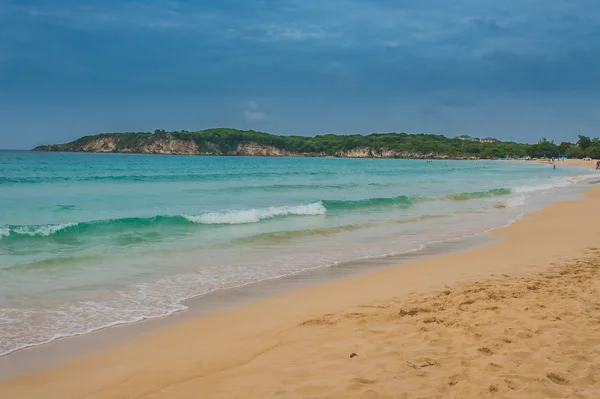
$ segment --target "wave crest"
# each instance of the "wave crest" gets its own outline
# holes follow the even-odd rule
[[[195,224],[208,225],[219,225],[257,223],[263,220],[279,217],[294,216],[309,216],[324,215],[327,211],[322,202],[318,201],[313,203],[291,206],[286,206],[241,210],[208,213],[193,215],[156,216],[143,218],[134,217],[71,223],[36,225],[8,225],[0,226],[0,239],[7,238],[11,239],[56,237],[71,233],[76,234],[86,232],[90,230],[101,231],[107,234],[121,233],[150,228],[157,226],[191,226]]]
[[[241,224],[256,223],[262,220],[291,215],[303,216],[309,216],[324,215],[327,210],[321,201],[312,203],[294,206],[288,206],[274,207],[234,211],[219,212],[215,212],[198,215],[182,215],[185,219],[193,223],[204,224]]]
[[[62,224],[32,225],[18,226],[4,226],[0,231],[0,237],[4,236],[2,235],[8,236],[12,233],[19,235],[31,236],[32,237],[36,236],[47,237],[52,235],[60,231],[69,229],[74,227],[78,225],[78,223],[64,223]]]
[[[323,205],[329,210],[348,210],[364,208],[371,208],[388,206],[407,207],[413,204],[413,203],[426,200],[425,198],[414,196],[406,196],[401,196],[382,198],[370,198],[358,200],[326,200],[322,201]]]
[[[492,197],[506,195],[508,195],[512,193],[511,189],[505,188],[500,188],[498,189],[493,189],[484,191],[468,192],[447,195],[445,198],[454,201],[464,201],[474,199]]]
[[[153,229],[157,226],[178,226],[182,229],[189,228],[194,225],[232,225],[258,223],[265,220],[282,217],[295,216],[313,216],[324,215],[330,211],[340,213],[368,209],[390,208],[403,209],[420,202],[444,200],[463,201],[480,198],[508,195],[512,193],[511,189],[503,188],[485,191],[471,192],[452,194],[442,197],[401,196],[352,200],[319,200],[314,202],[297,205],[275,206],[264,208],[211,212],[194,215],[190,214],[176,215],[160,215],[149,217],[128,217],[124,218],[56,224],[34,225],[6,225],[0,226],[0,240],[4,239],[60,237],[92,231],[104,233],[108,236],[121,233],[135,231],[139,233],[145,229]]]

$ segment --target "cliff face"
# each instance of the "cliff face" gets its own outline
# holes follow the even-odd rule
[[[112,152],[115,150],[116,142],[115,140],[108,138],[102,138],[97,140],[83,146],[81,150],[85,152]]]
[[[239,144],[237,148],[234,152],[235,155],[244,156],[302,156],[305,154],[299,153],[286,151],[285,149],[280,149],[273,146],[268,146],[260,145],[255,143]]]
[[[472,160],[479,159],[476,157],[450,157],[445,154],[441,154],[433,152],[425,153],[401,151],[397,151],[387,148],[376,150],[366,147],[362,147],[346,151],[343,151],[336,153],[336,157],[353,158],[399,158],[422,159],[474,159]]]
[[[234,151],[222,152],[219,146],[209,143],[205,146],[208,147],[203,151],[192,141],[188,141],[173,139],[161,139],[150,142],[143,145],[136,145],[129,147],[120,147],[116,139],[103,137],[94,140],[82,145],[66,144],[38,146],[32,151],[59,152],[83,152],[106,153],[127,153],[150,154],[181,155],[226,155],[249,156],[308,156],[308,154],[293,152],[288,151],[271,146],[260,145],[255,143],[240,144]]]
[[[158,139],[145,145],[139,145],[128,148],[118,149],[116,140],[111,138],[100,139],[100,140],[91,142],[90,144],[82,147],[84,152],[118,152],[129,153],[152,154],[171,154],[192,155],[198,153],[195,142],[169,139]]]
[[[192,141],[177,140],[172,138],[158,138],[150,140],[142,145],[136,144],[129,146],[119,145],[119,141],[114,137],[98,137],[83,144],[72,143],[46,146],[40,146],[33,149],[33,151],[47,151],[80,152],[111,153],[115,152],[122,153],[157,154],[173,154],[190,155],[199,154],[196,144]]]
[[[114,135],[103,135],[87,137],[65,144],[41,146],[34,148],[33,151],[85,152],[106,153],[168,154],[173,155],[221,155],[244,156],[274,156],[278,157],[293,156],[324,157],[328,154],[321,152],[312,153],[290,151],[270,145],[265,145],[252,142],[241,143],[234,148],[222,149],[219,145],[205,141],[199,144],[192,140],[187,140],[174,137],[170,134],[156,135],[147,134],[140,139],[128,140],[124,136]],[[398,151],[387,148],[374,149],[367,147],[360,147],[338,152],[332,156],[346,158],[375,158],[450,159],[446,154]],[[455,157],[452,159],[478,159],[475,157]]]

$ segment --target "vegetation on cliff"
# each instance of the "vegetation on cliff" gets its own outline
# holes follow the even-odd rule
[[[224,128],[218,128],[194,132],[157,130],[153,133],[108,133],[82,137],[70,143],[36,147],[36,151],[73,151],[104,152],[212,154],[217,155],[253,155],[253,151],[247,149],[252,146],[272,149],[268,154],[283,155],[399,157],[410,156],[418,157],[483,158],[493,158],[509,156],[557,156],[561,153],[576,157],[588,155],[593,156],[600,151],[600,141],[580,135],[577,144],[565,142],[558,145],[544,138],[536,144],[526,144],[511,142],[502,142],[484,143],[450,138],[441,135],[425,134],[388,133],[365,135],[338,135],[330,134],[311,137],[301,136],[279,136],[251,130],[246,131]]]

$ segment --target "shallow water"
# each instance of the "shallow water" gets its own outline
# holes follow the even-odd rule
[[[598,175],[588,170],[539,164],[486,161],[439,161],[305,158],[207,157],[107,154],[0,152],[0,353],[53,340],[58,337],[84,333],[111,325],[162,316],[184,309],[182,300],[219,289],[234,287],[340,263],[422,250],[430,244],[477,234],[507,224],[528,212],[569,196],[581,189],[577,183]]]

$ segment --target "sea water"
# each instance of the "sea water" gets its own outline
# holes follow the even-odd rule
[[[185,309],[184,300],[216,290],[231,288],[294,274],[310,269],[332,267],[341,263],[421,251],[431,244],[479,234],[512,222],[524,214],[571,195],[593,171],[570,167],[500,161],[465,161],[377,159],[222,157],[26,152],[0,151],[0,354],[113,325],[164,316]]]

